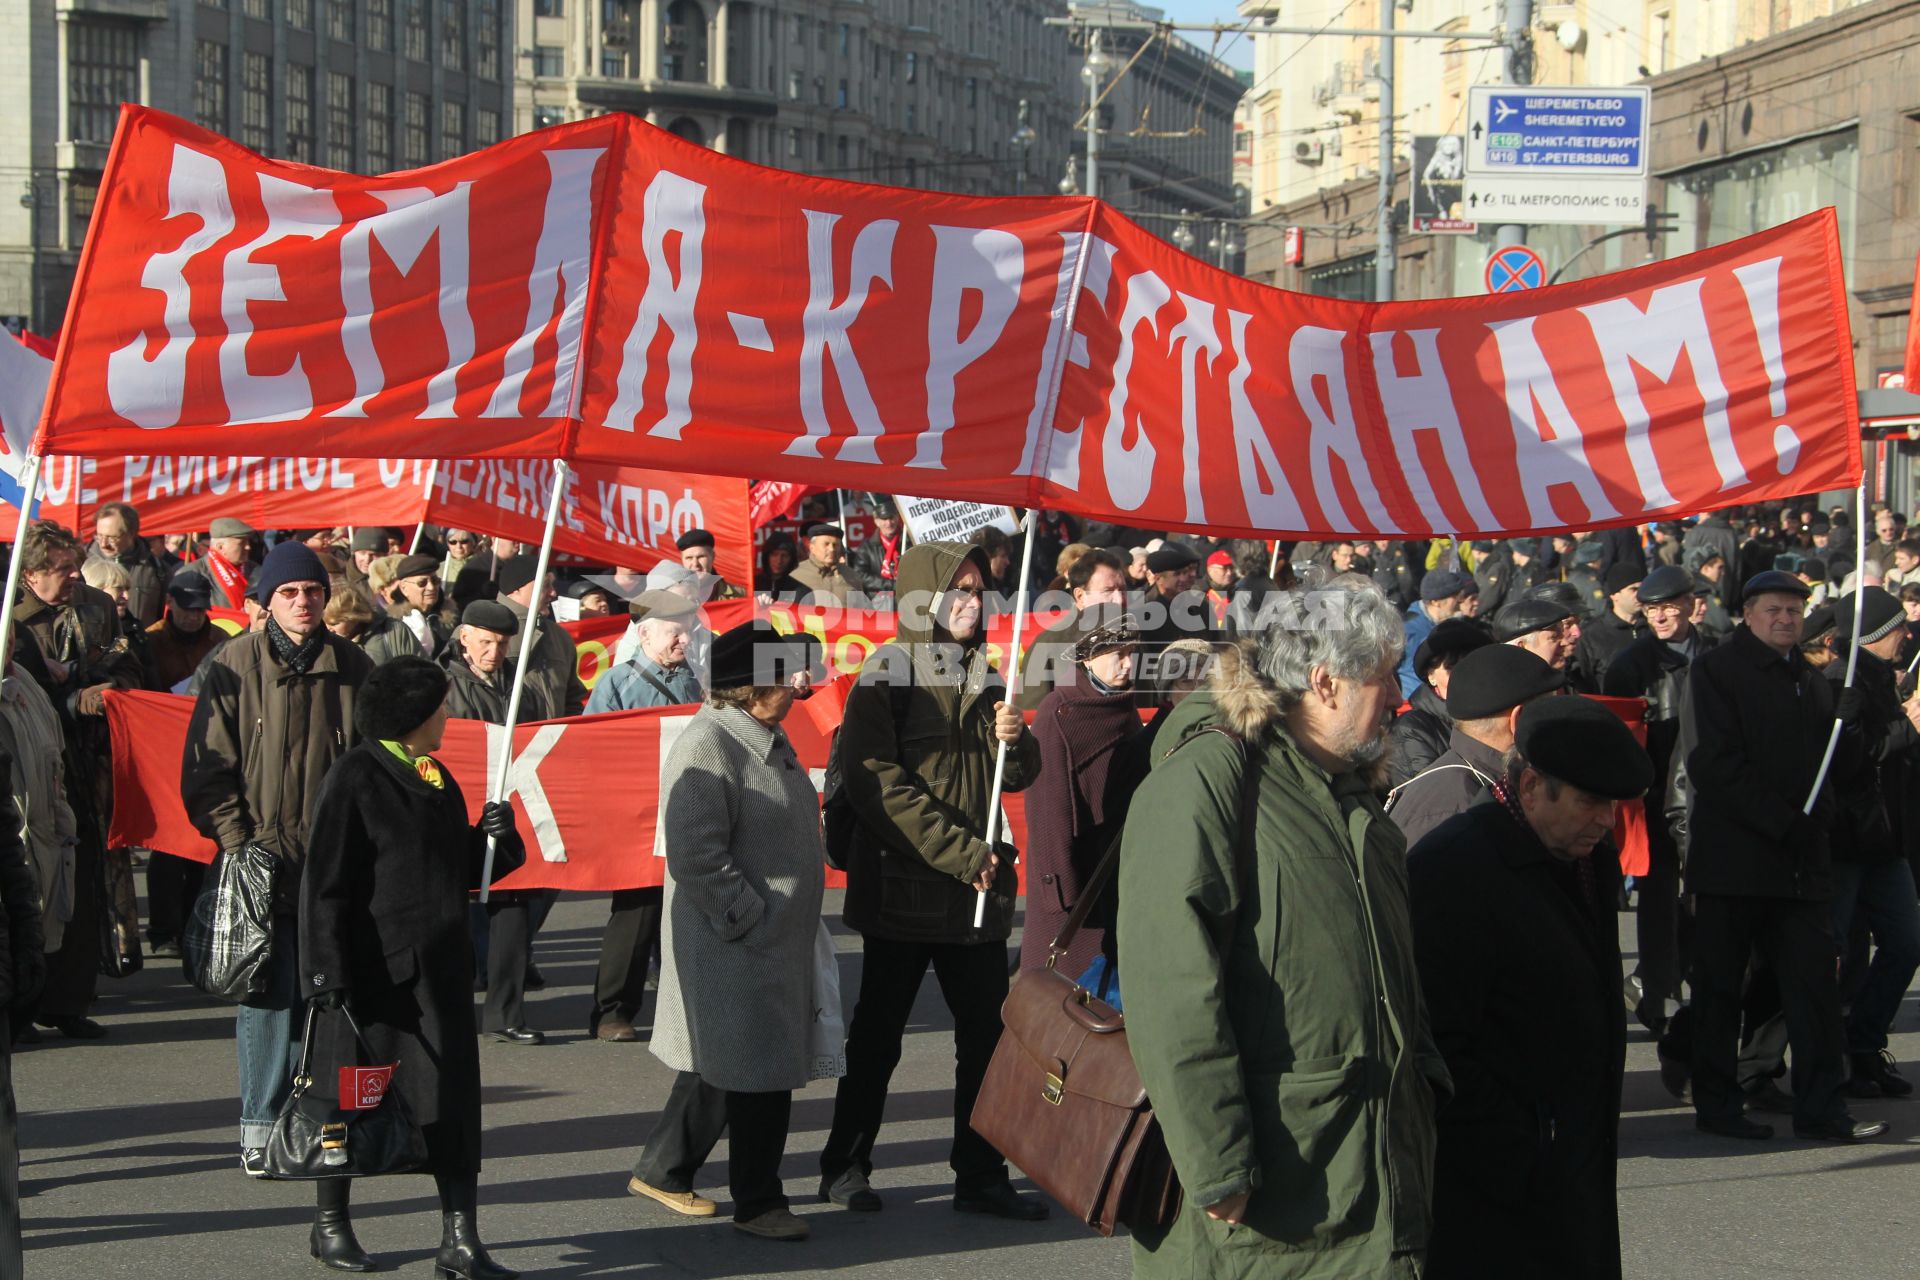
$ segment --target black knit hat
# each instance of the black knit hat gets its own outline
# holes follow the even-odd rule
[[[359,736],[372,741],[396,740],[428,721],[446,699],[449,680],[441,666],[421,656],[408,655],[394,658],[378,666],[367,676],[356,694],[354,720]]]
[[[533,582],[538,558],[529,554],[522,554],[498,563],[495,576],[497,594],[501,596],[508,596],[524,588]]]

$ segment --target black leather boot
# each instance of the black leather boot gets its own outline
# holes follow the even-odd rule
[[[318,1208],[310,1236],[310,1254],[325,1267],[339,1271],[362,1273],[378,1270],[376,1263],[361,1247],[354,1236],[348,1208],[350,1178],[321,1179],[316,1183]]]
[[[436,1280],[517,1280],[519,1273],[496,1264],[490,1257],[480,1239],[477,1227],[477,1179],[443,1182],[440,1187],[443,1207],[443,1233],[435,1269]]]

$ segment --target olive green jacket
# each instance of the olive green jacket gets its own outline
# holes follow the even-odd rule
[[[1182,702],[1155,741],[1153,769],[1131,806],[1121,853],[1118,934],[1130,1045],[1184,1188],[1184,1205],[1170,1229],[1135,1233],[1135,1277],[1371,1277],[1398,1274],[1428,1241],[1437,1106],[1452,1086],[1430,1032],[1411,947],[1404,841],[1360,774],[1326,775],[1287,736],[1277,692],[1230,659],[1219,664],[1211,685]],[[1243,769],[1254,769],[1255,836],[1239,858]],[[1204,1207],[1250,1191],[1244,1222],[1234,1228],[1205,1216]]]

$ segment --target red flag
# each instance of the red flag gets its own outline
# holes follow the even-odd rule
[[[1909,328],[1906,339],[1904,370],[1905,388],[1910,392],[1920,395],[1920,255],[1917,254],[1914,286],[1910,304]]]

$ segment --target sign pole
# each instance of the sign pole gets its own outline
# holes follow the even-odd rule
[[[430,496],[434,485],[440,460],[436,459],[429,463],[423,488],[423,498],[430,500]],[[415,525],[416,529],[408,555],[418,554],[424,535],[425,520]]]
[[[544,530],[536,561],[533,596],[529,603],[526,629],[517,658],[504,727],[505,736],[499,760],[488,794],[489,801],[503,801],[506,796],[512,758],[512,736],[517,723],[533,648],[536,642],[536,625],[545,608],[546,579],[569,469],[566,462],[556,459]],[[483,904],[489,900],[495,855],[495,839],[489,835],[478,897]]]
[[[1025,531],[1019,580],[1021,587],[1015,594],[1015,613],[1007,661],[1007,682],[1006,703],[1014,706],[1020,687],[1021,655],[1021,639],[1026,617],[1027,595],[1025,584],[1030,581],[1038,525],[1037,510],[1029,508],[1025,517]],[[1009,744],[1001,740],[997,745],[994,770],[984,839],[991,849],[997,843],[1005,769]],[[972,926],[977,930],[983,926],[987,897],[986,891],[978,891]],[[985,625],[984,611],[981,626]]]
[[[23,559],[21,549],[32,520],[32,512],[38,496],[42,474],[43,456],[37,451],[29,454],[22,490],[20,512],[11,554],[8,559],[4,592],[4,607],[0,609],[0,654],[5,654],[14,630],[13,603],[21,581]],[[5,675],[5,668],[0,666],[0,677]]]
[[[1855,517],[1855,556],[1854,623],[1843,688],[1851,689],[1854,685],[1865,611],[1861,606],[1864,586],[1861,582],[1860,566],[1865,561],[1867,497],[1867,483],[1864,477],[1858,493]],[[1810,815],[1830,769],[1843,725],[1836,714],[1818,772],[1803,806],[1803,813]]]
[[[1533,53],[1531,44],[1532,0],[1504,0],[1503,25],[1505,29],[1504,78],[1507,84],[1522,85],[1532,81]],[[1526,227],[1518,224],[1501,224],[1496,229],[1496,248],[1526,244]]]

